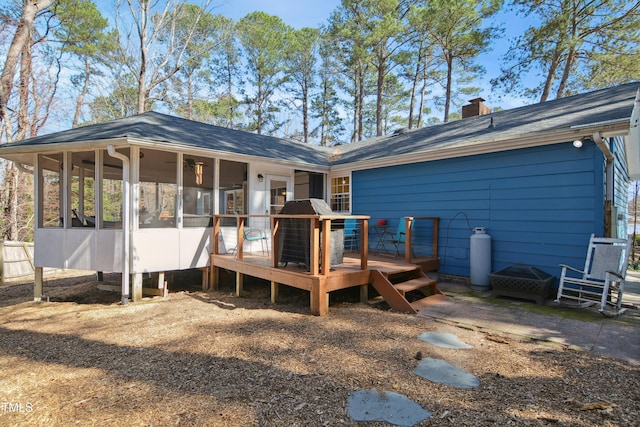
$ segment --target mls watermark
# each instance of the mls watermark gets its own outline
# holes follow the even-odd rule
[[[34,410],[34,406],[32,402],[0,402],[0,414],[6,414],[19,413],[26,414],[30,413]]]

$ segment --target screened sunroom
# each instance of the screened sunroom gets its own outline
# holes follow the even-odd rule
[[[212,218],[213,214],[266,215],[252,219],[251,227],[263,230],[266,237],[270,235],[268,214],[277,212],[284,202],[295,197],[324,196],[326,175],[322,165],[306,163],[306,148],[301,144],[303,151],[297,153],[289,140],[285,145],[278,139],[207,125],[156,113],[147,113],[142,115],[25,140],[3,149],[3,156],[33,172],[35,185],[35,254],[36,278],[45,267],[122,273],[122,300],[141,298],[142,274],[208,267],[212,246]],[[232,250],[237,246],[235,222],[222,226],[222,250]],[[251,155],[253,150],[263,152],[271,146],[278,148],[271,159]]]

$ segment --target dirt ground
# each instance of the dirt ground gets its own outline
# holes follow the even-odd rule
[[[347,293],[334,295],[329,316],[319,317],[308,315],[308,294],[291,288],[283,292],[284,304],[271,305],[267,283],[248,284],[249,297],[235,298],[231,283],[214,292],[198,292],[199,275],[176,280],[169,298],[146,298],[140,303],[121,305],[119,295],[97,290],[94,275],[71,273],[46,277],[45,292],[50,302],[32,303],[32,283],[3,283],[0,291],[0,426],[336,426],[340,425],[383,426],[382,422],[353,422],[345,407],[348,397],[357,390],[372,389],[403,394],[433,414],[419,426],[635,426],[640,425],[640,372],[630,364],[548,344],[515,340],[443,324],[354,302],[358,298]],[[481,386],[471,389],[458,389],[431,382],[413,373],[420,357],[440,358],[477,376]],[[439,349],[417,338],[426,331],[451,332],[474,348],[467,350]],[[118,284],[119,278],[106,276],[106,280]]]

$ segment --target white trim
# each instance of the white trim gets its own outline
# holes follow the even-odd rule
[[[333,209],[332,198],[333,194],[333,187],[332,182],[334,178],[341,178],[347,177],[349,181],[349,191],[346,193],[335,193],[338,194],[347,194],[349,198],[349,203],[348,210],[344,211],[333,211],[336,213],[345,214],[349,214],[352,212],[353,204],[353,196],[352,192],[353,188],[353,180],[351,172],[346,173],[336,174],[333,173],[328,176],[328,189],[327,193],[328,201],[329,206]]]
[[[591,138],[595,132],[600,132],[602,137],[626,135],[622,126],[630,120],[618,121],[614,124],[602,126],[586,126],[580,129],[545,131],[534,133],[512,135],[502,138],[487,138],[471,142],[467,141],[455,142],[445,147],[438,145],[423,150],[401,155],[376,159],[369,159],[332,166],[330,168],[330,175],[346,173],[343,171],[361,170],[438,160],[463,157],[482,154],[557,144],[584,138]],[[630,131],[627,126],[626,132]]]
[[[638,89],[635,99],[630,121],[630,127],[628,136],[625,139],[625,150],[627,158],[629,175],[632,180],[636,180],[640,179],[640,89]]]

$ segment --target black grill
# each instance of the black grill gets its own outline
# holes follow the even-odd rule
[[[279,245],[280,249],[279,260],[282,264],[295,263],[303,265],[309,270],[310,264],[310,234],[311,230],[310,219],[285,218],[280,220],[280,236]],[[323,199],[304,199],[286,202],[280,213],[284,215],[331,215],[334,213]],[[342,264],[344,247],[344,220],[332,220],[330,241],[331,251],[330,262],[331,266]]]

